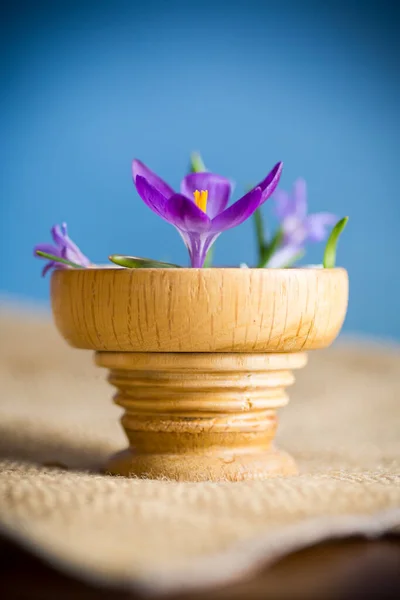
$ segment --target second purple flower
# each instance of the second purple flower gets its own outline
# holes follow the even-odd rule
[[[328,236],[328,228],[334,225],[338,220],[336,216],[331,213],[324,212],[308,214],[308,208],[306,182],[302,178],[295,180],[291,194],[282,190],[277,190],[274,195],[275,205],[275,211],[280,223],[280,229],[283,235],[282,244],[274,253],[270,258],[266,266],[274,268],[279,268],[284,267],[291,263],[296,257],[304,252],[305,246],[308,242],[317,242],[322,241]]]

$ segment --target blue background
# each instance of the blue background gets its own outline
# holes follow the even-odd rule
[[[173,0],[137,2],[86,2],[24,2],[16,0],[2,4],[0,122],[1,126],[0,293],[47,302],[49,281],[40,278],[42,262],[31,257],[34,243],[48,241],[51,224],[66,220],[72,237],[94,262],[105,262],[109,253],[126,253],[185,263],[187,253],[176,231],[153,214],[139,199],[131,182],[130,160],[138,156],[176,187],[186,169],[190,150],[200,149],[209,168],[237,180],[237,196],[248,185],[261,179],[278,159],[285,163],[281,187],[286,190],[299,175],[308,181],[310,209],[351,216],[340,244],[338,259],[350,271],[351,293],[346,330],[400,339],[399,293],[400,205],[398,179],[400,158],[399,137],[400,76],[399,71],[399,11],[395,2],[218,1],[178,2]],[[255,246],[251,221],[221,236],[216,245],[216,263],[231,264],[255,261]],[[321,262],[322,245],[311,247],[306,262]]]

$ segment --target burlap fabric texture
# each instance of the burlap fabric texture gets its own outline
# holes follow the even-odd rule
[[[247,483],[184,483],[116,478],[99,475],[97,469],[109,454],[127,445],[118,421],[121,410],[112,404],[112,388],[106,383],[106,373],[93,365],[91,353],[70,349],[57,334],[50,320],[38,315],[2,309],[0,320],[0,531],[78,577],[157,592],[229,582],[261,564],[266,564],[289,552],[325,538],[362,534],[373,536],[389,531],[400,532],[400,349],[362,343],[338,343],[334,348],[312,354],[308,367],[298,374],[289,406],[282,411],[278,442],[296,457],[301,470],[299,476]]]

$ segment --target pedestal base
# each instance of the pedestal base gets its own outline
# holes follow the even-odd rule
[[[129,448],[117,454],[109,460],[104,469],[106,474],[155,479],[167,479],[179,481],[233,481],[260,480],[273,477],[293,475],[297,473],[296,465],[292,457],[279,449],[271,448],[263,452],[226,456],[217,452],[210,456],[202,454],[184,455],[139,455]]]
[[[184,481],[227,480],[231,481],[254,480],[297,473],[293,458],[273,446],[277,423],[276,410],[287,403],[285,388],[294,381],[291,370],[305,365],[307,357],[303,354],[178,353],[137,353],[99,352],[96,356],[97,365],[110,368],[109,381],[119,390],[113,400],[126,410],[121,420],[129,441],[129,448],[113,457],[106,466],[105,471],[117,475]]]

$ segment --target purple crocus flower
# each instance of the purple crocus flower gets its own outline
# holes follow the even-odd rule
[[[255,187],[231,206],[227,208],[233,187],[232,182],[221,176],[208,172],[189,173],[181,182],[180,193],[176,193],[171,187],[140,161],[134,160],[132,166],[133,179],[139,195],[146,204],[158,215],[166,221],[176,227],[188,249],[192,267],[198,268],[203,266],[208,250],[222,232],[239,225],[253,214],[257,208],[267,200],[275,190],[278,184],[283,166],[282,163],[277,163],[270,173]]]
[[[312,214],[307,214],[308,209],[306,183],[303,179],[297,179],[293,186],[292,193],[290,194],[282,190],[277,190],[274,195],[276,213],[280,223],[281,230],[283,234],[283,240],[281,245],[268,261],[267,266],[276,268],[283,267],[290,263],[293,259],[304,251],[304,247],[307,242],[316,242],[324,240],[327,235],[327,228],[334,225],[337,221],[337,217],[333,214],[324,212]]]
[[[37,257],[36,251],[40,251],[67,260],[77,265],[84,267],[88,267],[91,263],[89,259],[83,254],[75,243],[68,236],[66,223],[62,223],[64,224],[52,226],[51,233],[55,245],[46,243],[35,246],[34,251],[34,255]],[[68,268],[67,265],[54,261],[50,261],[43,267],[42,276],[45,276],[48,271],[52,268]]]

